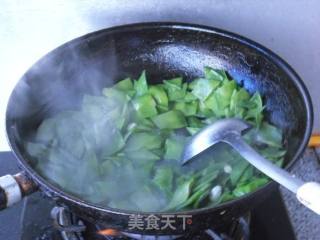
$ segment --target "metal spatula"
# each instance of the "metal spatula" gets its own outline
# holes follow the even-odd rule
[[[218,143],[223,142],[230,145],[245,159],[252,165],[259,170],[295,194],[300,202],[318,214],[320,214],[320,184],[316,182],[308,182],[306,183],[299,179],[291,175],[286,171],[275,165],[270,161],[264,158],[242,139],[242,135],[244,131],[250,129],[251,126],[242,120],[231,118],[233,119],[227,119],[219,120],[212,124],[204,128],[198,133],[192,137],[192,138],[185,146],[182,155],[182,164],[185,164],[205,150]]]

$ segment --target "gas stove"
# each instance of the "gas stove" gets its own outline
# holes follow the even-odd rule
[[[167,240],[183,240],[187,239],[194,240],[250,240],[250,229],[251,215],[249,214],[233,221],[231,224],[220,229],[208,229],[193,233],[188,233],[185,235],[165,235],[157,236],[138,234],[134,234],[126,232],[120,232],[114,229],[102,229],[97,225],[92,224],[82,219],[78,218],[64,207],[56,206],[52,201],[42,198],[39,193],[38,196],[29,197],[24,207],[25,207],[24,216],[22,216],[22,240],[29,240],[33,239],[42,240],[84,240],[88,239],[93,240]],[[39,214],[45,216],[45,218],[39,218]]]
[[[67,209],[62,206],[57,206],[52,200],[44,197],[40,192],[26,198],[20,206],[13,206],[14,209],[10,209],[5,212],[0,212],[0,239],[13,240],[17,239],[24,240],[118,240],[116,239],[129,240],[141,239],[144,240],[185,240],[211,240],[261,240],[288,239],[292,240],[296,239],[284,204],[278,189],[272,194],[259,206],[254,210],[239,218],[234,220],[230,225],[217,229],[208,229],[186,234],[182,236],[155,236],[134,234],[116,231],[115,229],[101,229],[98,225],[94,225],[88,222],[84,219],[80,219]],[[0,153],[0,158],[1,174],[17,171],[15,165],[14,157],[9,153]],[[8,218],[13,219],[19,218],[20,225],[12,228],[13,222],[8,221]]]

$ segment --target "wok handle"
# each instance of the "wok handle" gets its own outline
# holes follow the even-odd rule
[[[32,180],[28,178],[24,172],[21,172],[15,175],[7,175],[0,177],[0,210],[2,210],[11,206],[20,201],[23,197],[28,195],[36,191],[37,191],[38,187],[37,186]]]

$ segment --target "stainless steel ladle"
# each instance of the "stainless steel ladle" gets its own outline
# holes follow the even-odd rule
[[[308,182],[306,183],[299,179],[293,176],[288,172],[286,170],[282,169],[263,157],[258,153],[249,145],[243,140],[242,135],[244,131],[250,129],[250,125],[242,120],[233,118],[220,120],[204,128],[198,133],[192,137],[190,141],[185,146],[182,155],[182,164],[185,164],[199,154],[217,143],[222,142],[229,144],[245,159],[256,168],[295,194],[300,202],[318,214],[320,214],[320,184],[315,182]]]

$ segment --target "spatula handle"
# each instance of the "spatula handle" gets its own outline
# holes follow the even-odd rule
[[[308,182],[304,184],[299,188],[298,187],[297,193],[296,195],[298,200],[304,205],[315,212],[320,215],[320,184],[316,182]]]
[[[316,213],[320,215],[320,184],[315,182],[309,182],[305,183],[301,180],[291,175],[287,172],[263,157],[258,153],[249,145],[242,139],[242,137],[236,134],[229,134],[224,141],[232,146],[243,157],[250,163],[259,170],[289,190],[296,194],[297,199],[304,205]]]
[[[245,159],[256,168],[289,190],[296,194],[299,187],[300,187],[305,183],[302,181],[294,177],[283,169],[274,164],[269,160],[266,159],[257,152],[251,146],[245,142],[241,136],[237,134],[230,134],[225,138],[225,142],[229,144]]]

